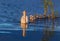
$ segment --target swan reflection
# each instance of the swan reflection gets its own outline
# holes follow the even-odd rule
[[[26,34],[26,28],[27,30],[28,24],[26,23],[21,23],[22,32],[24,32],[22,34],[24,38]]]

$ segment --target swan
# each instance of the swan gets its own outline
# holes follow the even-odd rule
[[[26,11],[23,11],[23,14],[21,18],[21,23],[28,23],[28,16],[26,15]]]

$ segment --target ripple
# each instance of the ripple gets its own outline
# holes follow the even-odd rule
[[[12,32],[4,31],[0,31],[0,33],[10,33]]]

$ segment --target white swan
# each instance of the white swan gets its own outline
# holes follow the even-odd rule
[[[28,16],[26,16],[26,11],[23,11],[23,16],[21,18],[21,23],[28,23]]]

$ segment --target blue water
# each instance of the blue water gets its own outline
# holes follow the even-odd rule
[[[60,21],[60,18],[57,18],[56,20],[54,20],[54,30],[51,30],[50,28],[52,28],[52,26],[53,24],[52,24],[53,23],[52,20],[50,20],[49,21],[46,19],[46,20],[43,19],[39,21],[38,19],[35,23],[28,23],[28,28],[26,29],[26,36],[24,37],[22,36],[22,29],[20,25],[20,23],[12,23],[13,24],[5,23],[5,24],[0,24],[0,41],[60,41],[60,38],[59,37],[60,37],[60,28],[59,27],[60,27],[59,23],[60,24],[59,20]],[[49,31],[48,28],[50,29]],[[44,23],[44,21],[46,22]],[[47,29],[46,27],[48,27]],[[47,26],[45,27],[45,26]],[[47,25],[46,25],[47,24]]]
[[[44,39],[47,39],[45,41],[60,41],[60,38],[59,37],[60,37],[60,32],[59,31],[54,31],[54,33],[51,36],[44,36],[42,31],[28,31],[26,32],[26,37],[24,37],[22,36],[22,31],[18,30],[17,32],[16,30],[13,31],[12,29],[11,31],[8,32],[11,32],[11,33],[2,33],[0,34],[0,41],[43,41]],[[48,37],[48,38],[45,37]],[[8,30],[7,30],[8,31]]]

